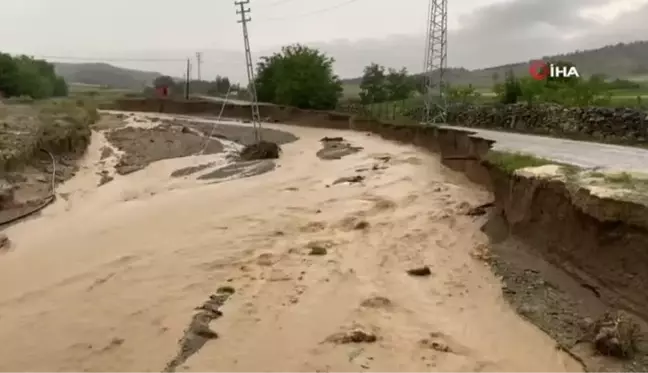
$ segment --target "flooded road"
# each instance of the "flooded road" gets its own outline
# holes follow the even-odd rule
[[[280,126],[301,138],[283,147],[284,152],[275,171],[248,178],[210,184],[192,177],[170,179],[173,170],[209,161],[226,162],[220,155],[181,158],[157,162],[142,171],[119,177],[98,188],[94,169],[100,167],[98,154],[103,137],[96,133],[83,171],[60,190],[69,194],[44,212],[42,217],[9,228],[6,232],[15,245],[12,251],[0,257],[0,367],[3,371],[161,371],[177,355],[181,339],[195,312],[222,285],[235,290],[221,309],[223,315],[209,325],[218,335],[176,368],[182,371],[579,371],[581,366],[556,349],[551,339],[515,314],[501,297],[501,285],[486,266],[470,254],[487,239],[479,230],[480,222],[464,214],[467,208],[489,201],[489,195],[467,184],[461,176],[442,168],[436,158],[412,148],[363,134]],[[340,136],[364,150],[337,160],[324,161],[315,156],[323,136]],[[377,339],[350,344],[336,337],[353,329]],[[425,265],[431,270],[428,276],[412,276],[406,271]],[[363,176],[354,182],[334,182],[341,177]]]

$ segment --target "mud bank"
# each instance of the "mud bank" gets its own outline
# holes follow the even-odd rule
[[[621,198],[596,192],[594,188],[572,183],[566,177],[558,178],[506,169],[488,159],[493,141],[476,137],[472,132],[379,122],[337,113],[315,112],[279,107],[264,107],[262,115],[272,120],[304,126],[362,131],[396,142],[412,144],[429,151],[439,153],[447,167],[462,172],[471,180],[493,192],[494,208],[483,217],[485,230],[492,238],[492,258],[488,259],[494,271],[504,278],[504,295],[517,307],[519,312],[555,338],[561,347],[584,359],[589,370],[609,369],[647,370],[647,359],[640,353],[632,360],[621,365],[595,356],[590,345],[576,344],[584,332],[580,322],[587,318],[595,319],[608,309],[623,309],[643,319],[648,318],[648,295],[644,290],[648,284],[648,251],[648,206],[639,198]],[[195,102],[184,106],[181,102],[165,106],[164,112],[209,115],[217,109],[210,103]],[[130,110],[159,111],[158,103],[132,102],[119,108]],[[227,117],[247,119],[247,108],[228,104],[225,111]]]

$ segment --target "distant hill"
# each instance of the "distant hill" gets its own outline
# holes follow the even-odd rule
[[[577,51],[563,55],[545,56],[534,58],[540,60],[559,60],[573,63],[582,75],[604,74],[612,78],[619,78],[640,81],[648,80],[648,41],[638,41],[631,43],[621,43],[591,50]],[[501,82],[507,71],[512,70],[518,77],[528,74],[529,61],[512,64],[473,70],[469,70],[462,68],[449,68],[446,72],[446,79],[450,84],[459,85],[472,85],[479,88],[491,88],[496,80]],[[361,78],[343,80],[344,84],[355,85],[360,84]]]
[[[77,84],[96,85],[119,89],[124,89],[141,91],[145,87],[151,85],[154,80],[163,74],[155,72],[136,70],[117,67],[106,63],[54,63],[57,74],[61,76],[70,84],[76,83]]]

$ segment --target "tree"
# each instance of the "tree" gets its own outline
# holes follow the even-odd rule
[[[39,60],[26,56],[19,56],[13,57],[8,54],[4,54],[0,53],[0,94],[5,97],[22,96],[28,96],[35,99],[41,99],[56,96],[62,96],[67,95],[67,85],[64,80],[56,75],[53,65],[44,60]]]
[[[271,56],[262,57],[257,65],[256,88],[259,101],[292,106],[307,109],[329,110],[335,108],[343,90],[341,81],[333,72],[334,59],[327,56],[318,50],[298,44],[283,47],[280,53],[276,53]]]
[[[530,77],[525,77],[519,80],[520,86],[521,96],[530,106],[537,101],[543,99],[544,97],[546,85],[544,81],[534,79]]]
[[[8,97],[17,96],[20,94],[19,79],[19,70],[15,60],[8,54],[0,53],[0,97]]]
[[[167,87],[171,89],[176,86],[176,82],[175,81],[172,77],[165,75],[155,78],[155,79],[153,83],[154,88],[159,89],[157,88]]]
[[[389,98],[389,92],[387,88],[387,78],[384,67],[375,63],[371,63],[370,65],[365,67],[360,85],[361,91],[359,95],[363,104],[377,103],[386,102]]]
[[[228,77],[217,76],[213,82],[212,83],[210,88],[209,89],[208,94],[217,95],[222,95],[226,94],[230,90],[231,84]]]
[[[498,95],[501,102],[505,104],[510,104],[517,103],[518,99],[522,94],[522,90],[520,82],[515,76],[512,70],[509,70],[506,75],[504,83],[500,86],[496,85],[495,91]]]
[[[392,101],[403,100],[409,97],[415,89],[415,80],[408,75],[407,69],[404,66],[401,70],[389,69],[386,79],[386,88],[388,95],[388,99]]]

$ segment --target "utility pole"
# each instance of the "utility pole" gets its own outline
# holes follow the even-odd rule
[[[191,71],[191,61],[188,57],[186,61],[185,86],[185,99],[189,101],[190,89],[190,84],[191,74],[190,69]]]
[[[261,141],[261,122],[259,110],[257,94],[255,84],[254,67],[251,52],[247,23],[251,21],[251,18],[247,16],[250,12],[250,9],[245,7],[251,0],[245,0],[241,1],[236,1],[234,4],[240,8],[235,12],[240,15],[241,19],[236,22],[242,24],[246,63],[248,80],[252,101],[250,104],[252,113],[252,119],[257,143]]]
[[[424,60],[425,82],[425,111],[423,120],[426,125],[444,124],[447,119],[447,84],[445,80],[445,75],[447,67],[447,0],[429,0],[428,15],[428,27],[426,40]]]
[[[202,53],[200,52],[196,52],[196,56],[197,72],[197,80],[199,81],[203,80],[201,78],[201,71],[202,57]]]

